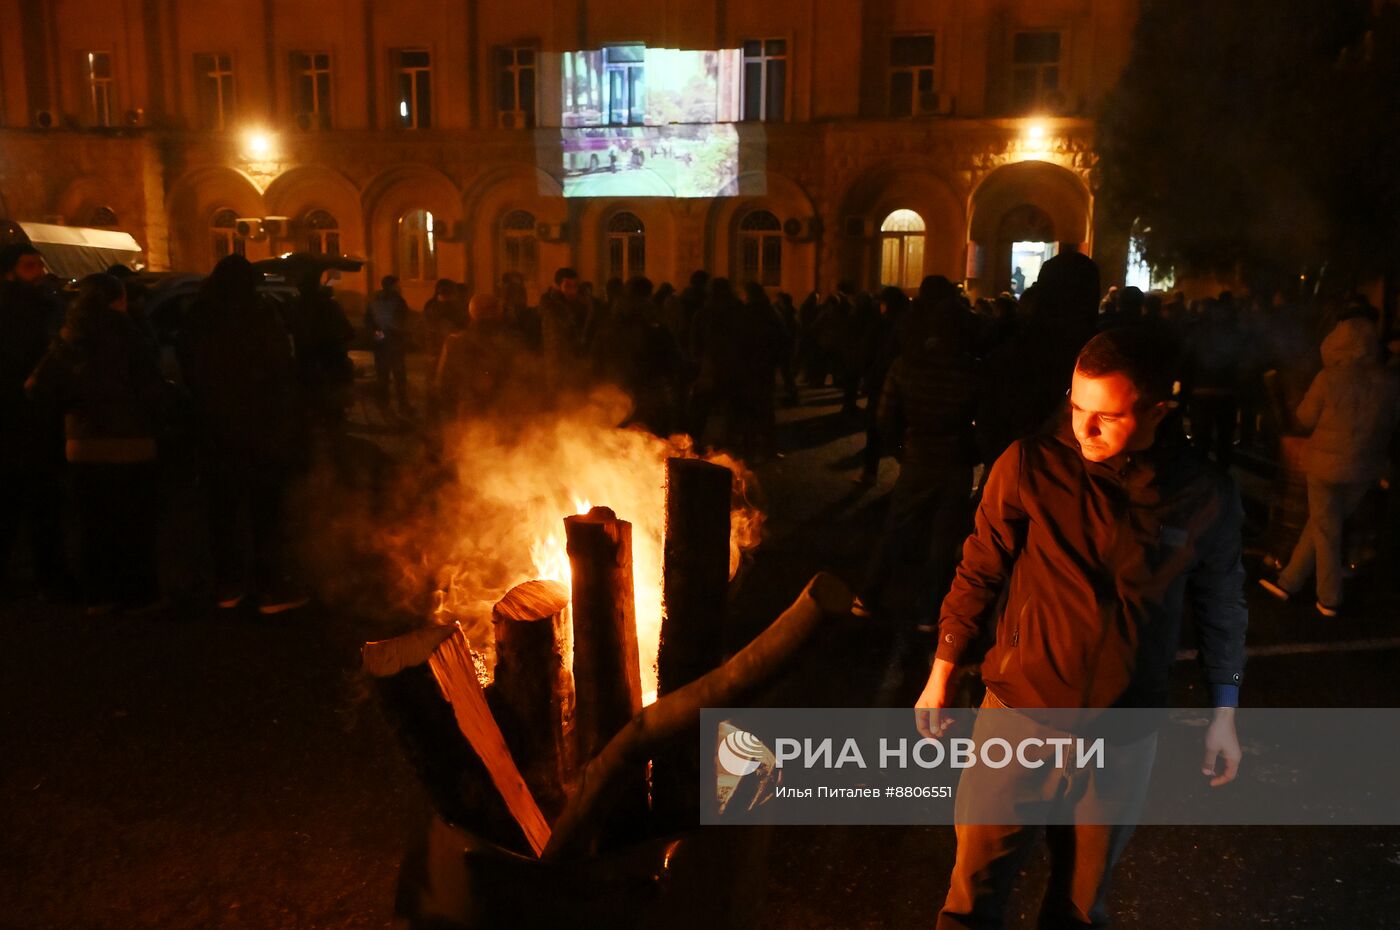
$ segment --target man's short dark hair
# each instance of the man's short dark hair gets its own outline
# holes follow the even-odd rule
[[[577,271],[570,267],[562,267],[557,269],[554,275],[554,282],[557,286],[567,279],[578,279],[579,276]]]
[[[7,245],[0,249],[0,275],[8,274],[14,271],[21,258],[27,255],[40,255],[39,250],[30,244],[21,242]]]
[[[1116,374],[1125,376],[1138,391],[1141,405],[1149,405],[1171,399],[1176,378],[1175,365],[1176,353],[1152,327],[1132,326],[1112,329],[1096,335],[1081,350],[1076,361],[1076,371],[1095,378]]]
[[[399,280],[397,276],[393,275],[386,275],[381,280],[381,288],[386,290],[393,286],[398,284]]]

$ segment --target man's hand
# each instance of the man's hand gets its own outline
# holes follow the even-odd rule
[[[917,730],[925,739],[938,739],[953,723],[952,719],[939,712],[948,706],[952,698],[951,689],[952,676],[955,667],[953,663],[944,659],[935,659],[928,681],[922,693],[915,703],[915,721]]]
[[[1242,755],[1235,727],[1235,708],[1229,707],[1215,708],[1214,717],[1205,737],[1205,757],[1201,774],[1211,778],[1210,787],[1218,787],[1233,781],[1237,775]],[[1223,755],[1225,770],[1221,775],[1216,773],[1217,759]]]

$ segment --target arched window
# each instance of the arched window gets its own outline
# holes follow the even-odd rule
[[[326,210],[314,209],[307,213],[303,222],[307,249],[310,253],[337,256],[341,255],[340,234],[336,218]]]
[[[765,287],[777,287],[781,285],[782,260],[782,225],[774,214],[766,210],[754,210],[743,216],[739,225],[739,241],[740,275],[743,282],[754,281]]]
[[[538,243],[535,217],[529,211],[517,210],[507,214],[501,221],[501,241],[502,273],[520,273],[528,282],[537,278],[538,264]]]
[[[405,280],[424,281],[434,280],[437,276],[435,219],[432,213],[419,209],[404,214],[399,221],[399,276]]]
[[[95,209],[92,213],[89,219],[89,225],[96,228],[113,228],[119,226],[118,218],[114,210],[108,206],[102,206]]]
[[[890,213],[881,224],[880,236],[881,246],[881,283],[913,290],[918,287],[923,277],[925,234],[925,222],[918,213],[907,209],[899,209]]]
[[[236,210],[225,208],[216,211],[211,219],[210,232],[213,258],[215,263],[230,254],[245,255],[246,241],[236,235],[236,228],[238,216]]]
[[[620,212],[610,218],[607,225],[608,253],[608,274],[610,278],[626,279],[645,274],[645,229],[641,220],[632,212]]]

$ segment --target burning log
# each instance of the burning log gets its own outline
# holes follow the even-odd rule
[[[553,859],[586,852],[594,845],[599,829],[636,768],[662,744],[697,723],[701,707],[726,706],[780,672],[825,617],[848,613],[853,599],[850,589],[835,576],[824,573],[814,576],[797,600],[752,642],[722,666],[655,702],[630,721],[584,769],[578,787],[558,820],[542,858]]]
[[[550,829],[517,767],[484,697],[464,633],[456,625],[424,629],[390,640],[365,644],[362,655],[362,670],[375,679],[385,709],[436,808],[445,819],[499,845],[517,849],[523,846],[538,855],[549,841]]]
[[[487,695],[501,722],[502,729],[528,785],[546,813],[557,814],[564,803],[565,787],[574,776],[574,687],[566,665],[567,637],[564,613],[570,598],[568,587],[557,581],[530,581],[512,588],[495,606],[493,614],[497,659],[493,684]]]
[[[671,458],[667,462],[666,526],[664,549],[664,615],[658,659],[658,695],[668,694],[718,666],[723,658],[723,624],[729,580],[730,538],[730,509],[734,475],[728,468],[696,459]]]
[[[642,707],[632,567],[631,524],[618,519],[611,509],[595,506],[588,514],[568,517],[564,520],[572,577],[572,608],[574,643],[573,673],[576,696],[576,728],[579,759],[591,759]]]

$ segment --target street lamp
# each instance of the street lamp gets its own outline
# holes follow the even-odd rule
[[[253,161],[267,161],[272,155],[274,142],[273,137],[268,132],[258,129],[246,131],[244,138],[244,154]]]

